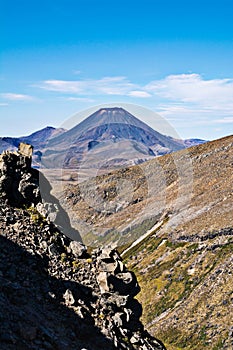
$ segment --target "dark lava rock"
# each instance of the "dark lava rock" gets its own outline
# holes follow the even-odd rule
[[[64,235],[55,224],[49,222],[37,212],[35,207],[41,200],[37,174],[31,167],[31,148],[26,145],[18,152],[7,152],[0,156],[0,246],[1,250],[0,261],[0,350],[11,350],[15,349],[30,350],[68,349],[73,350],[121,349],[132,350],[164,350],[162,343],[151,336],[145,331],[140,319],[142,312],[142,308],[138,301],[134,298],[140,290],[135,275],[126,268],[118,252],[110,247],[104,247],[93,251],[92,255],[88,255],[87,249],[82,243],[74,241]],[[33,210],[27,206],[33,205]]]

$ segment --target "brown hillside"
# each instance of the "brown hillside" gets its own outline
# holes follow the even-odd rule
[[[65,195],[63,195],[63,204],[68,210],[74,225],[79,229],[86,243],[95,245],[95,240],[117,240],[119,245],[128,243],[139,237],[155,224],[161,217],[168,216],[169,218],[161,229],[161,233],[168,232],[175,238],[207,231],[218,230],[232,225],[232,183],[233,135],[222,139],[210,142],[154,159],[141,165],[119,170],[106,175],[99,176],[88,182],[78,183],[74,181],[65,188]]]
[[[190,350],[210,349],[214,350],[221,349],[229,350],[233,348],[233,302],[233,261],[232,257],[233,241],[232,193],[233,135],[221,139],[158,158],[138,166],[120,170],[107,175],[101,176],[88,183],[69,185],[66,189],[66,202],[77,226],[91,230],[83,237],[93,245],[100,241],[118,240],[118,245],[123,245],[122,250],[152,227],[149,235],[123,255],[129,268],[134,270],[141,287],[141,292],[138,297],[143,306],[143,321],[151,332],[159,336],[168,348],[172,350],[186,349]],[[102,198],[102,202],[108,210],[96,210],[99,198]],[[91,201],[88,195],[95,190],[96,196]],[[114,206],[120,203],[121,207],[116,210]],[[152,228],[158,221],[157,230]],[[100,232],[106,233],[100,237]]]

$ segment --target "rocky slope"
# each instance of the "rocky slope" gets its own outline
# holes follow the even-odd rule
[[[233,296],[232,292],[233,278],[233,262],[232,258],[233,240],[232,192],[233,184],[233,135],[168,155],[145,163],[140,166],[123,169],[82,184],[70,184],[66,189],[64,201],[70,209],[71,217],[75,212],[77,225],[85,223],[84,238],[95,246],[104,241],[114,241],[121,246],[122,253],[136,239],[149,232],[145,239],[134,246],[123,255],[124,260],[136,274],[142,289],[137,298],[143,305],[143,320],[148,330],[159,337],[169,349],[175,350],[186,349],[190,350],[209,349],[213,350],[222,349],[229,350],[233,348]],[[96,194],[93,200],[90,195],[93,190]]]
[[[144,242],[125,254],[125,261],[135,273],[141,286],[141,292],[138,297],[143,306],[143,320],[148,330],[157,335],[163,340],[168,349],[193,349],[221,349],[230,350],[233,346],[233,296],[232,292],[233,278],[233,260],[232,256],[233,242],[233,226],[219,230],[199,233],[192,236],[188,235],[179,239],[175,239],[165,233],[150,236]]]
[[[57,227],[40,214],[42,208],[46,211],[46,205],[41,203],[41,198],[38,183],[39,175],[37,171],[30,168],[31,156],[31,148],[26,145],[21,145],[19,151],[13,153],[7,152],[2,155],[0,161],[0,240],[1,248],[0,271],[0,315],[1,327],[0,338],[1,350],[22,349],[66,349],[85,350],[109,349],[148,350],[165,349],[161,342],[152,337],[144,328],[139,319],[142,312],[141,306],[135,298],[140,289],[134,274],[127,269],[117,251],[106,247],[89,252],[81,242],[73,241],[61,233]]]
[[[184,235],[193,235],[202,231],[218,230],[232,225],[232,177],[233,137],[229,136],[225,138],[160,157],[137,166],[126,168],[101,176],[97,176],[89,181],[80,183],[73,181],[67,186],[63,185],[62,203],[67,209],[74,226],[80,230],[84,240],[89,244],[95,245],[100,241],[108,240],[117,242],[118,246],[132,242],[154,226],[160,219],[165,221],[160,231],[171,233],[173,237],[178,238]]]

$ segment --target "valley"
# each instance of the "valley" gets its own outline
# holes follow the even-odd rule
[[[36,142],[33,161],[34,167],[40,167],[39,182],[41,196],[45,203],[54,199],[51,206],[58,219],[60,228],[66,227],[68,237],[82,241],[88,248],[88,254],[101,247],[117,248],[126,267],[135,274],[141,289],[136,298],[143,306],[142,322],[150,333],[161,340],[168,350],[197,350],[201,349],[220,350],[231,350],[233,345],[233,330],[232,326],[233,306],[233,262],[232,258],[233,240],[232,198],[233,194],[233,135],[209,142],[173,140],[152,130],[122,109],[98,110],[78,126],[68,131],[60,130],[53,139],[54,129],[48,129],[42,141],[37,134],[32,137]],[[18,141],[7,140],[15,147]],[[43,189],[43,176],[47,179]],[[40,214],[33,212],[34,217]],[[93,127],[93,119],[97,125]],[[4,138],[2,146],[6,146]]]
[[[158,158],[134,167],[123,169],[99,176],[93,180],[77,184],[67,184],[62,201],[69,213],[73,224],[83,233],[83,239],[87,244],[95,246],[111,243],[117,246],[129,268],[133,270],[138,278],[141,289],[138,299],[143,305],[143,314],[142,319],[148,330],[160,338],[169,350],[189,349],[232,349],[232,338],[233,297],[232,291],[233,279],[233,262],[232,258],[233,240],[233,218],[232,214],[233,178],[232,168],[233,150],[233,137],[229,136],[215,141],[210,142]],[[98,192],[107,202],[107,212],[101,211],[94,200],[88,197],[88,193],[95,192],[97,187]],[[120,210],[115,210],[116,202],[121,204]],[[128,183],[127,187],[122,186],[124,181]],[[187,165],[191,166],[191,172]],[[107,192],[109,197],[104,196]]]
[[[193,235],[202,231],[208,231],[217,230],[232,225],[232,146],[233,138],[230,136],[225,138],[160,157],[137,166],[125,168],[95,177],[90,180],[79,183],[62,182],[61,202],[66,208],[75,227],[81,231],[79,224],[85,227],[82,239],[91,239],[86,244],[94,244],[92,240],[100,235],[104,241],[103,234],[107,240],[108,228],[115,232],[115,239],[118,245],[129,243],[143,234],[165,215],[168,217],[160,232],[166,232],[176,239],[186,235]]]

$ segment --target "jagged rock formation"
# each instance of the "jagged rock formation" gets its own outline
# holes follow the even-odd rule
[[[69,218],[67,214],[55,197],[50,194],[51,186],[45,176],[31,167],[33,147],[30,144],[20,143],[18,151],[11,152],[7,151],[0,155],[0,189],[1,197],[5,199],[10,204],[18,207],[34,205],[41,214],[47,217],[49,221],[53,221],[59,228],[59,230],[73,239],[81,241],[81,238],[77,230],[72,227],[71,226]]]
[[[36,204],[40,201],[39,184],[39,174],[36,170],[31,167],[32,146],[22,143],[19,146],[18,152],[11,152],[7,151],[3,153],[0,157],[0,192],[2,197],[9,201],[11,204],[20,206],[25,205]]]
[[[142,312],[141,306],[134,297],[140,290],[135,275],[127,269],[117,251],[107,247],[90,252],[81,242],[73,241],[58,230],[54,224],[49,222],[39,213],[35,207],[40,201],[40,196],[38,178],[38,172],[30,168],[31,155],[28,147],[24,145],[18,152],[2,154],[0,162],[1,169],[0,188],[0,240],[1,248],[0,271],[0,305],[1,313],[0,317],[1,327],[0,338],[1,350],[22,349],[66,349],[83,350],[116,349],[161,350],[165,349],[162,343],[149,335],[145,330],[139,319]]]

